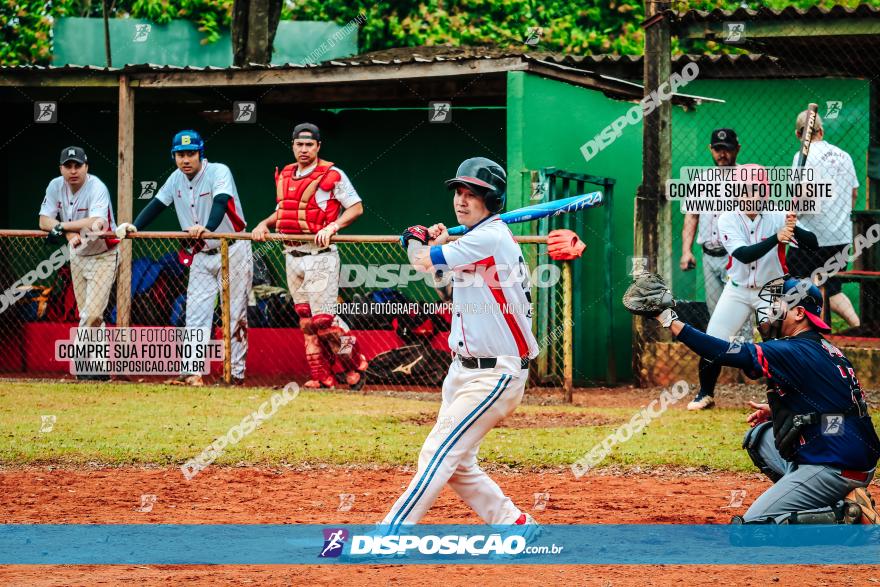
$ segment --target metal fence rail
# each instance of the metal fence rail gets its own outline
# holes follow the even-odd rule
[[[309,379],[302,334],[286,276],[286,246],[309,238],[271,235],[266,242],[251,241],[249,234],[206,234],[203,238],[219,241],[219,250],[209,262],[220,264],[216,281],[200,279],[212,291],[194,289],[192,272],[200,269],[181,264],[178,252],[193,241],[183,232],[140,232],[117,246],[119,262],[101,267],[112,287],[102,317],[107,326],[156,327],[186,327],[188,297],[197,298],[210,306],[200,310],[209,313],[214,340],[222,342],[223,361],[214,364],[206,383],[233,383],[235,346],[247,341],[246,385],[277,385]],[[366,389],[437,390],[452,357],[446,344],[450,320],[441,303],[443,294],[423,279],[416,279],[396,236],[339,235],[333,239],[341,260],[339,302],[343,346],[331,350],[343,354],[353,341],[369,361]],[[48,245],[42,231],[0,230],[0,290],[3,294],[0,316],[0,337],[8,351],[0,358],[0,374],[22,377],[45,376],[73,378],[69,363],[56,360],[55,347],[59,340],[67,340],[80,321],[79,304],[73,286],[69,260],[59,259],[68,246]],[[546,256],[546,237],[518,237],[531,267],[553,264],[562,278],[544,287],[533,283],[534,306],[546,308],[535,330],[541,349],[541,360],[533,361],[528,385],[571,388],[571,272]],[[246,327],[236,322],[234,297],[244,287],[247,291]],[[250,267],[236,251],[245,243],[251,247]],[[130,262],[131,283],[125,284],[118,279]],[[149,374],[134,375],[128,379],[158,380]],[[340,388],[345,388],[344,371],[336,373]]]

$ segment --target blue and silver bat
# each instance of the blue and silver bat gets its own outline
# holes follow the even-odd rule
[[[530,221],[546,217],[575,212],[603,204],[603,194],[599,191],[590,193],[538,204],[503,213],[500,217],[503,222],[510,224]],[[465,235],[468,230],[467,226],[460,225],[447,230],[450,236]]]

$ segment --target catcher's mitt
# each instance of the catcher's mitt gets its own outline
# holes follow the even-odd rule
[[[65,232],[62,227],[62,223],[58,223],[52,230],[47,233],[46,239],[48,243],[56,245],[64,244],[68,241],[65,236]]]
[[[547,239],[548,253],[552,260],[571,260],[579,258],[582,254],[586,247],[575,232],[565,229],[558,229],[550,232]]]
[[[653,273],[643,273],[634,277],[633,282],[624,293],[622,301],[626,309],[630,312],[637,315],[653,317],[657,316],[667,309],[675,305],[675,301],[670,290],[660,275]]]

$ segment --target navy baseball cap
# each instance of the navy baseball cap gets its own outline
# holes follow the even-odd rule
[[[830,332],[831,328],[821,319],[822,309],[822,295],[820,289],[815,285],[807,280],[801,280],[793,278],[787,278],[783,285],[783,291],[784,295],[792,295],[795,301],[790,307],[795,307],[799,306],[804,308],[805,314],[812,324],[821,332]]]
[[[63,148],[60,155],[60,164],[63,165],[69,161],[73,161],[82,164],[89,162],[83,148],[74,146]]]
[[[710,143],[710,147],[721,147],[729,149],[734,149],[739,146],[739,144],[736,132],[732,129],[726,128],[717,129],[712,132]]]
[[[305,140],[310,139],[321,142],[320,130],[316,125],[309,123],[301,123],[294,128],[292,135],[293,140],[300,138]]]

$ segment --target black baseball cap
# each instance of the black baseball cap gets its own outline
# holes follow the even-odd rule
[[[86,164],[88,160],[86,153],[81,147],[73,146],[62,149],[60,156],[60,164],[63,165],[69,161],[74,161],[81,164]]]
[[[320,131],[316,125],[309,123],[301,123],[294,128],[292,135],[293,141],[299,138],[306,139],[312,139],[318,142],[321,142]],[[311,135],[309,136],[299,136],[302,134]]]
[[[739,146],[739,144],[736,132],[732,129],[726,128],[717,129],[712,132],[710,144],[711,147],[723,147],[729,149],[734,149]]]

